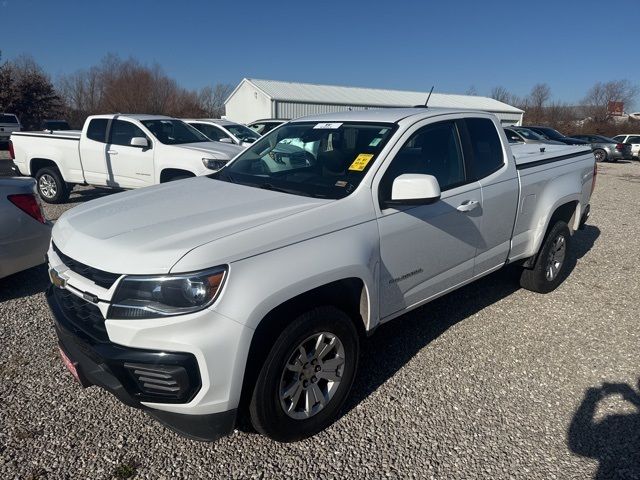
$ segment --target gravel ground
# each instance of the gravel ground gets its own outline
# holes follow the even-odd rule
[[[550,295],[539,295],[517,288],[513,270],[503,270],[451,294],[380,328],[365,344],[354,392],[341,418],[325,432],[298,444],[278,444],[252,433],[238,432],[215,443],[195,443],[171,433],[141,412],[121,405],[110,395],[96,388],[82,390],[67,373],[58,357],[53,329],[42,292],[47,283],[44,266],[0,280],[0,426],[0,478],[282,478],[539,478],[543,479],[640,478],[640,329],[639,323],[640,163],[602,164],[588,227],[574,236],[575,268],[565,283]],[[48,216],[55,220],[64,209],[101,193],[91,188],[74,193],[71,204],[47,209]]]

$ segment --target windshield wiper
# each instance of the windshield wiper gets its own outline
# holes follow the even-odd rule
[[[270,183],[264,183],[259,185],[259,188],[272,191],[297,195],[304,196],[313,196],[303,191],[302,191],[277,187]]]

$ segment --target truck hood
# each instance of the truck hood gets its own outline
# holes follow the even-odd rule
[[[64,213],[54,226],[52,238],[57,247],[66,255],[89,266],[114,273],[131,274],[148,274],[167,273],[186,254],[198,246],[253,229],[272,222],[275,229],[278,220],[318,208],[333,201],[288,194],[244,186],[211,179],[206,176],[115,194],[83,204]]]
[[[212,142],[203,142],[179,145],[179,147],[209,155],[213,155],[215,159],[223,160],[232,159],[245,148],[237,145],[227,144],[220,142],[210,141]]]

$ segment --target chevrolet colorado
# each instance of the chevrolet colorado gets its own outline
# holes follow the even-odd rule
[[[52,285],[47,292],[63,361],[83,386],[99,385],[130,406],[141,408],[174,430],[195,439],[212,440],[232,431],[238,415],[247,415],[257,431],[279,441],[291,441],[310,436],[331,424],[349,393],[357,369],[360,343],[381,324],[511,263],[522,266],[521,286],[541,293],[551,292],[565,279],[572,236],[586,219],[597,170],[590,147],[523,145],[510,147],[496,116],[476,111],[415,108],[344,112],[297,119],[265,135],[219,171],[211,175],[119,194],[92,201],[64,213],[55,225],[48,255]]]
[[[82,131],[16,132],[11,133],[10,153],[21,174],[36,178],[38,192],[44,201],[50,203],[64,203],[75,184],[131,189],[199,175],[209,174],[218,169],[243,149],[237,146],[214,142],[180,120],[154,115],[118,115],[92,115],[86,120]]]

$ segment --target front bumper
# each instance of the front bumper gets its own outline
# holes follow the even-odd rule
[[[235,409],[217,413],[192,415],[161,410],[149,407],[144,403],[185,404],[195,397],[202,386],[197,360],[191,353],[159,351],[126,347],[101,338],[93,337],[78,327],[77,322],[62,305],[54,286],[47,290],[46,297],[54,318],[55,328],[61,348],[76,368],[80,382],[85,387],[96,385],[110,392],[126,405],[143,410],[174,431],[190,438],[203,441],[212,441],[232,432],[237,414]]]

